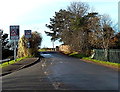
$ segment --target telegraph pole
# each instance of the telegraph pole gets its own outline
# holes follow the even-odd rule
[[[52,41],[53,47],[53,51],[55,51],[54,45],[54,41]]]

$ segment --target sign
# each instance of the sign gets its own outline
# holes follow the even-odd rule
[[[10,39],[13,40],[18,40],[19,38],[19,26],[10,26]]]
[[[25,38],[31,38],[31,30],[24,30],[25,36]]]

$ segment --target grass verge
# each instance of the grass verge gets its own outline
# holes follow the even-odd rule
[[[93,62],[102,64],[112,66],[118,68],[120,67],[120,63],[116,63],[104,61],[93,59],[92,59],[88,57],[84,57],[81,59],[86,60],[88,60]]]
[[[84,61],[88,61],[92,63],[96,63],[99,64],[110,67],[115,68],[119,68],[120,67],[120,63],[116,63],[104,61],[94,59],[90,59],[92,58],[85,56],[87,55],[82,54],[78,54],[78,52],[75,52],[68,55],[71,56],[75,57],[80,58]]]
[[[15,63],[20,61],[26,58],[29,58],[33,56],[28,56],[30,57],[22,57],[15,60],[11,60],[11,61],[0,64],[0,68],[2,68]]]
[[[70,56],[79,58],[88,57],[84,54],[78,54],[78,52],[75,52],[70,54],[68,55]]]

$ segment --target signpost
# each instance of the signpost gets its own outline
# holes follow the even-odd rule
[[[31,44],[29,40],[32,36],[31,34],[31,30],[24,30],[24,34],[26,39],[28,39],[28,42],[26,43],[28,50],[28,55],[30,55],[30,49],[28,49],[32,47],[30,46]]]
[[[14,26],[10,26],[10,39],[13,40],[14,40],[14,60],[16,60],[16,40],[19,40],[19,26],[17,25],[12,25]]]
[[[24,30],[25,38],[29,39],[29,38],[33,37],[31,35],[31,30]],[[28,40],[27,47],[30,48],[30,42]]]

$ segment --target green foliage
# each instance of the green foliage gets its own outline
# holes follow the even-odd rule
[[[39,52],[43,51],[47,51],[47,49],[40,49],[38,50]]]
[[[10,43],[8,39],[8,34],[7,33],[3,33],[3,30],[0,29],[0,41],[1,39],[0,43],[2,43],[2,51],[1,49],[2,53],[2,59],[5,59],[9,57],[9,56],[13,56],[14,55],[12,50],[9,50],[11,47]]]
[[[45,34],[46,32],[47,36],[50,36],[52,41],[56,41],[57,40],[62,41],[65,45],[69,45],[72,49],[74,51],[88,55],[90,54],[90,50],[94,48],[102,48],[107,49],[109,48],[111,44],[110,40],[114,35],[115,30],[113,30],[111,18],[110,20],[109,16],[104,15],[100,15],[96,12],[89,12],[89,7],[86,3],[78,2],[72,2],[68,7],[68,9],[64,10],[62,10],[62,9],[57,12],[55,12],[55,16],[52,17],[54,18],[50,18],[50,24],[46,24],[46,27],[50,29],[50,31],[49,32],[45,31]]]
[[[78,52],[74,52],[70,54],[68,55],[70,56],[78,54]]]
[[[87,55],[83,54],[79,54],[78,52],[74,52],[74,53],[69,54],[69,56],[80,58],[87,57]]]
[[[12,50],[6,49],[2,49],[3,53],[2,51],[2,59],[10,58],[10,57],[14,56],[14,51]]]

